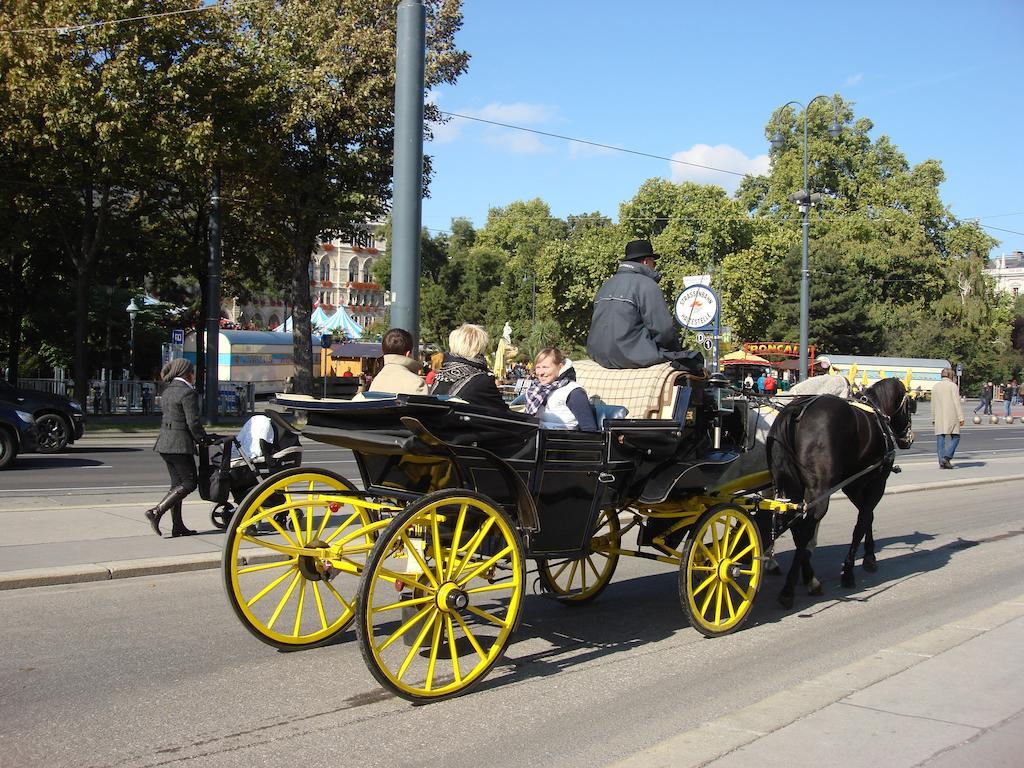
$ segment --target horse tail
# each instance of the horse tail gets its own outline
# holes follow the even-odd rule
[[[790,406],[783,409],[772,425],[766,440],[767,463],[774,482],[776,495],[794,500],[802,500],[804,493],[804,484],[799,473],[799,466],[796,455],[795,432],[799,417],[803,409]]]

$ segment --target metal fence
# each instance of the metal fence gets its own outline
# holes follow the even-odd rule
[[[131,414],[143,415],[160,412],[160,387],[156,381],[106,380],[90,379],[84,405],[87,413],[92,415]],[[253,382],[220,382],[219,415],[247,415],[255,412],[255,387]],[[18,386],[32,390],[62,395],[82,402],[82,398],[76,397],[72,380],[61,379],[18,378]],[[200,393],[201,404],[204,395]]]

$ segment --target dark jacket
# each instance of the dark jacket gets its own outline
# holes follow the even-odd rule
[[[475,405],[508,411],[508,406],[502,398],[493,375],[489,370],[483,358],[468,359],[446,353],[430,389],[430,395],[452,395]]]
[[[605,281],[595,297],[593,315],[587,342],[587,351],[591,358],[605,368],[619,369],[642,368],[676,359],[681,348],[678,331],[657,282],[661,278],[658,273],[641,263],[625,260],[619,266],[616,274]]]
[[[195,444],[206,440],[207,436],[199,417],[198,397],[194,389],[183,381],[173,380],[165,389],[161,397],[162,418],[160,432],[153,450],[163,454],[195,454]]]

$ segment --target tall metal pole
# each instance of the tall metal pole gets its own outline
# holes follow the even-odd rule
[[[803,197],[799,207],[802,214],[802,258],[800,296],[799,345],[799,362],[800,368],[798,381],[804,381],[808,376],[809,316],[809,258],[808,254],[809,230],[810,193],[808,183],[808,115],[811,101],[804,110],[803,180]]]
[[[422,208],[423,136],[425,45],[425,9],[421,0],[401,0],[397,10],[397,29],[394,154],[393,177],[391,317],[391,326],[405,329],[413,336],[413,349],[418,351],[419,311],[420,240]]]
[[[211,195],[211,208],[209,220],[208,309],[206,343],[207,351],[205,412],[208,423],[213,425],[217,424],[219,399],[219,376],[218,365],[220,318],[220,282],[221,242],[220,213],[220,187],[221,175],[219,167],[214,167]]]

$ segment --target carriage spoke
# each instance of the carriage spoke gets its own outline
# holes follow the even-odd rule
[[[484,651],[475,637],[469,627],[458,613],[453,614],[453,616],[464,632],[467,638],[477,653],[483,661],[486,661],[487,655]]]
[[[728,582],[722,585],[722,586],[729,618],[736,616],[736,610],[733,604],[731,594],[728,586]]]
[[[379,613],[391,610],[399,609],[432,602],[436,599],[432,594],[427,596],[402,600],[373,608],[374,613]]]
[[[286,560],[259,564],[251,566],[238,570],[238,574],[240,575],[289,566],[297,563],[297,557],[293,557]]]
[[[466,606],[466,610],[481,618],[502,628],[506,628],[508,624],[507,619],[503,620],[483,610],[472,605]]]
[[[514,589],[517,585],[515,581],[507,581],[503,582],[493,583],[477,587],[464,590],[468,594],[473,594],[510,589]]]
[[[425,685],[425,690],[431,690],[433,682],[434,675],[440,643],[440,634],[442,626],[442,617],[439,611],[434,617],[433,622],[433,629],[431,641],[431,648],[428,662]]]
[[[302,580],[302,575],[297,569],[292,580],[269,620],[266,625],[268,629],[272,629],[277,620],[299,581]]]
[[[711,552],[703,542],[697,542],[698,548],[703,552],[707,562],[713,564],[718,562],[719,558]]]
[[[730,549],[729,544],[729,535],[731,531],[729,520],[727,519],[722,522],[723,528],[723,535],[720,544],[721,557],[727,557]]]
[[[475,554],[477,550],[484,540],[487,534],[494,523],[494,518],[488,517],[480,528],[471,538],[467,545],[467,551],[460,561],[457,570],[448,578],[457,580],[461,574],[466,565]]]
[[[422,645],[424,639],[434,622],[432,621],[426,621],[411,646],[410,649],[397,673],[397,679],[401,680],[415,656],[416,656]],[[424,613],[436,612],[436,608],[425,611]]]
[[[720,581],[716,584],[715,593],[715,623],[716,625],[721,623],[722,595],[723,586]]]
[[[575,577],[577,570],[579,562],[578,560],[572,560],[571,563],[571,567],[568,579],[567,584],[568,589],[571,590],[574,583]]]
[[[299,589],[293,634],[294,637],[299,637],[301,633],[301,623],[304,604],[307,580],[302,578]]]
[[[569,567],[572,561],[567,560],[562,563],[560,568],[552,574],[552,580],[557,581],[558,577]]]
[[[268,584],[247,602],[247,607],[251,607],[278,586],[285,581],[291,573],[298,574],[298,570],[293,568]]]
[[[327,630],[328,624],[319,588],[319,582],[313,581],[313,590],[318,614],[321,624],[321,630]]]
[[[376,575],[380,578],[385,581],[392,583],[400,582],[405,586],[412,589],[419,590],[432,595],[436,593],[436,588],[428,584],[423,583],[414,578],[414,574],[398,573],[389,569],[377,568]]]
[[[446,565],[443,553],[438,523],[438,515],[434,513],[431,517],[432,548],[435,566],[435,574],[439,582],[443,582],[445,578]]]
[[[424,559],[404,530],[400,534],[401,539],[407,551],[413,558],[421,569],[423,573],[431,583],[435,590],[440,587],[434,575]]]
[[[337,530],[325,539],[326,544],[330,544],[340,535],[350,527],[354,520],[360,517],[360,513],[357,509],[346,519],[344,523],[338,526]]]
[[[459,511],[453,536],[451,552],[448,564],[444,570],[443,579],[450,579],[458,561],[458,552],[460,545],[462,532],[468,506],[465,504],[461,504]]]
[[[421,610],[407,620],[401,625],[378,647],[378,651],[382,652],[414,626],[428,617],[437,609],[433,606],[426,606]],[[413,647],[417,647],[419,643],[416,642]]]
[[[738,553],[732,556],[731,559],[734,561],[739,560],[753,550],[755,545],[753,541],[742,550]]]
[[[702,582],[692,593],[694,597],[695,597],[715,581],[717,577],[717,569],[708,569],[714,572]]]
[[[449,614],[445,614],[445,625],[447,640],[449,647],[449,652],[456,684],[460,684],[462,677],[458,657],[458,651],[456,643],[456,639],[451,617]]]
[[[479,565],[467,575],[461,575],[461,579],[457,582],[460,587],[462,587],[469,583],[474,578],[511,553],[513,548],[510,544],[493,556]]]
[[[349,604],[329,581],[324,581],[323,583],[347,612],[353,611],[353,606]]]
[[[600,573],[594,564],[592,558],[587,557],[585,561],[587,565],[589,565],[594,575],[598,579],[600,579]]]

